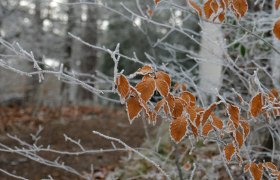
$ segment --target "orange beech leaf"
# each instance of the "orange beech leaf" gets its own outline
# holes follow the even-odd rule
[[[170,113],[173,112],[174,107],[175,105],[175,101],[174,103],[175,99],[174,96],[170,93],[169,92],[166,98],[167,103]]]
[[[130,91],[130,87],[129,82],[125,76],[121,74],[118,78],[117,76],[116,83],[118,92],[121,97],[122,99],[123,97],[123,99],[127,97]]]
[[[158,71],[154,74],[156,75],[156,79],[161,79],[165,81],[168,85],[169,89],[171,85],[171,79],[169,75],[165,72],[161,71]]]
[[[211,4],[213,0],[208,0],[204,3],[203,7],[204,11],[204,13],[207,19],[209,19],[213,13],[214,12],[211,6]]]
[[[232,157],[234,154],[236,150],[235,149],[234,145],[231,143],[229,144],[228,144],[224,147],[224,151],[225,157],[228,162],[232,159]]]
[[[236,155],[238,162],[239,160],[239,165],[242,166],[243,160],[239,153],[237,153]]]
[[[159,112],[162,107],[163,107],[166,102],[164,98],[159,101],[157,103],[154,109],[157,113]]]
[[[191,169],[192,165],[188,162],[183,165],[185,166],[183,166],[186,171],[189,171]]]
[[[239,125],[240,113],[240,109],[239,107],[232,104],[228,104],[227,107],[227,111],[230,119],[233,123],[233,124],[236,129]]]
[[[277,11],[280,5],[280,0],[275,0],[274,7]]]
[[[198,130],[196,126],[191,122],[190,121],[190,126],[194,136],[197,137],[198,135]]]
[[[207,123],[203,126],[202,131],[202,135],[204,136],[208,136],[209,132],[211,132],[213,129],[213,125],[212,127],[211,123]]]
[[[245,165],[243,171],[244,169],[244,173],[247,173],[249,170],[251,163],[249,163]]]
[[[164,111],[166,116],[169,112],[169,108],[167,104],[165,102],[164,107]]]
[[[221,3],[221,7],[224,11],[225,10],[229,7],[229,0],[221,0],[220,5]]]
[[[153,95],[156,87],[155,82],[155,81],[152,77],[148,77],[146,78],[137,84],[135,87],[137,90],[137,91],[141,93],[141,98],[145,101],[143,102],[147,102]]]
[[[147,14],[151,17],[153,15],[154,11],[149,7],[147,10]]]
[[[236,130],[234,134],[234,139],[236,143],[237,144],[239,149],[241,148],[244,142],[243,138],[243,134],[238,130]]]
[[[192,106],[186,106],[186,108],[185,109],[188,114],[191,121],[194,122],[197,116],[197,112],[195,110]]]
[[[219,6],[216,0],[212,0],[212,1],[210,5],[213,11],[216,13],[218,12]]]
[[[183,112],[183,107],[184,107],[182,102],[183,101],[177,98],[175,98],[174,103],[174,108],[172,112],[173,117],[176,117],[174,118],[181,116]]]
[[[225,20],[225,13],[223,12],[221,12],[218,16],[219,21],[222,22]]]
[[[280,171],[273,171],[271,174],[271,175],[276,176],[278,176],[279,179],[280,174]],[[277,179],[277,180],[278,180],[278,179]]]
[[[250,102],[250,112],[251,116],[256,117],[262,112],[263,103],[262,100],[262,94],[261,92],[259,93],[252,98]]]
[[[263,163],[263,166],[268,169],[275,171],[277,171],[277,168],[273,163],[269,162],[265,162],[267,163]]]
[[[269,101],[272,102],[280,100],[279,99],[279,93],[277,89],[275,88],[271,89],[271,90],[268,95]]]
[[[156,87],[157,91],[159,92],[161,96],[166,97],[168,95],[169,91],[169,87],[167,83],[162,79],[155,79]]]
[[[247,0],[232,0],[232,7],[234,11],[237,18],[243,17],[246,13],[248,11],[248,7]]]
[[[188,2],[189,6],[195,10],[200,17],[202,16],[202,12],[201,8],[196,2],[192,0],[188,0]]]
[[[173,91],[177,91],[180,87],[180,83],[176,82],[173,87]]]
[[[131,124],[133,120],[137,117],[138,117],[140,112],[141,112],[142,108],[141,104],[140,103],[138,98],[136,97],[130,97],[127,102],[126,104],[128,116],[130,122]]]
[[[250,131],[250,126],[248,122],[243,121],[241,122],[240,123],[240,124],[243,130],[244,134],[244,139],[249,135]]]
[[[149,65],[144,65],[143,67],[138,69],[136,72],[136,74],[146,75],[147,74],[155,72],[154,71],[154,69]]]
[[[275,23],[273,29],[274,36],[279,40],[280,40],[280,19],[278,19]]]
[[[187,85],[184,83],[181,84],[182,91],[187,91]]]
[[[150,124],[151,122],[154,126],[156,124],[156,120],[157,114],[155,112],[151,111],[149,113],[149,119],[148,119]]]
[[[196,118],[195,121],[196,127],[198,127],[200,125],[201,121],[201,113],[198,113]]]
[[[222,120],[218,117],[214,115],[212,115],[212,120],[213,118],[212,124],[214,127],[221,130],[223,128],[223,124]]]
[[[192,106],[196,106],[195,105],[196,98],[195,97],[191,92],[187,91],[183,91],[180,95],[180,97],[190,105]]]
[[[160,1],[161,0],[154,0],[154,3],[157,5]]]
[[[187,121],[185,117],[181,116],[182,117],[179,117],[171,121],[169,129],[170,131],[171,138],[177,143],[179,143],[184,137],[186,133],[187,127]]]
[[[208,119],[216,107],[218,105],[215,103],[211,104],[204,112],[202,118],[202,126],[206,123]]]
[[[262,178],[263,172],[262,168],[261,168],[255,163],[251,163],[249,170],[251,175],[252,176],[254,180],[261,180]]]

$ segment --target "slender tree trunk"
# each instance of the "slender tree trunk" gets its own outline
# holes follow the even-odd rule
[[[63,62],[62,62],[64,66],[67,70],[73,70],[75,71],[76,69],[73,63],[73,39],[67,34],[69,33],[73,33],[74,30],[76,26],[76,21],[77,17],[75,11],[75,6],[69,6],[67,12],[68,19],[67,23],[65,39],[64,51],[64,55]],[[62,95],[62,102],[60,103],[65,104],[74,103],[75,101],[75,96],[71,97],[71,92],[74,91],[75,91],[75,87],[73,84],[72,86],[62,82],[60,91]],[[74,1],[72,0],[68,0],[69,3],[73,3]]]
[[[36,60],[37,61],[42,61],[42,49],[43,25],[43,21],[41,17],[41,1],[37,0],[34,1],[35,5],[35,10],[34,19],[33,19],[35,31],[34,32],[34,43],[36,47],[36,51],[34,51],[34,57]],[[40,85],[39,81],[38,76],[33,76],[30,80],[28,89],[26,93],[26,99],[27,103],[33,104],[35,103],[36,104],[40,103],[39,93]],[[33,68],[34,64],[33,63],[31,64],[32,68]],[[42,69],[43,67],[39,65]],[[35,70],[37,70],[38,69],[33,69]]]
[[[94,45],[97,44],[97,36],[98,30],[97,26],[98,12],[96,7],[94,6],[88,6],[87,13],[87,19],[86,24],[84,28],[83,37],[87,42]],[[80,72],[90,74],[95,74],[96,67],[97,61],[97,50],[85,45],[82,45],[81,54]],[[83,89],[84,88],[79,87],[77,94],[79,100],[84,100],[91,101],[93,98],[93,94],[87,90]],[[82,79],[86,81],[88,79]]]
[[[221,87],[222,79],[222,65],[223,53],[221,43],[222,45],[223,39],[223,34],[219,25],[211,23],[205,22],[204,22],[202,26],[202,32],[201,49],[199,53],[200,58],[204,59],[203,60],[199,65],[200,81],[200,88],[204,91],[206,91],[201,94],[205,94],[203,101],[207,102],[208,99],[212,101],[215,96],[212,95],[216,93],[216,89],[218,89]]]

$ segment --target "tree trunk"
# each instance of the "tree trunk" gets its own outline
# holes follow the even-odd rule
[[[208,102],[207,100],[213,101],[215,96],[213,95],[216,94],[216,89],[219,89],[221,87],[222,79],[222,63],[223,55],[222,50],[223,34],[219,25],[211,23],[205,22],[204,22],[202,26],[202,33],[201,48],[198,56],[204,60],[199,64],[200,83],[199,85],[202,91],[206,91],[201,94],[206,94],[203,98],[203,102]]]
[[[97,24],[97,18],[98,14],[97,9],[95,6],[90,6],[89,4],[87,11],[87,18],[85,28],[84,26],[83,39],[85,40],[89,43],[95,45],[97,44],[97,35],[98,31]],[[88,46],[84,45],[82,45],[81,54],[81,59],[80,68],[79,68],[82,73],[93,74],[95,74],[95,72],[97,61],[97,53],[96,49],[94,49]],[[84,101],[84,100],[89,101],[93,100],[93,94],[87,90],[81,87],[78,88],[77,97],[78,99]],[[84,78],[83,80],[85,81],[88,79]]]

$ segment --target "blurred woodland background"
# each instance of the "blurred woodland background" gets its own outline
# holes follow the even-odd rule
[[[266,117],[260,116],[257,121],[246,113],[252,97],[258,92],[268,92],[273,88],[280,89],[280,43],[271,32],[273,24],[280,15],[280,11],[273,9],[273,0],[248,0],[248,13],[238,20],[233,13],[228,11],[224,23],[213,23],[198,16],[185,0],[167,0],[163,1],[141,0],[80,0],[0,0],[0,179],[6,179],[24,177],[28,179],[99,179],[164,179],[163,174],[157,168],[162,167],[172,179],[187,179],[191,177],[195,179],[244,179],[244,172],[237,162],[226,164],[221,148],[217,144],[224,146],[224,142],[190,136],[179,145],[170,140],[168,123],[172,120],[163,114],[154,126],[149,125],[142,115],[130,125],[125,108],[121,103],[115,88],[116,73],[125,74],[133,85],[140,81],[140,77],[129,76],[145,64],[150,64],[154,69],[164,71],[172,77],[172,84],[186,84],[186,89],[194,94],[199,105],[205,109],[212,103],[224,98],[227,103],[237,104],[242,111],[241,115],[252,125],[251,132],[240,153],[256,161],[268,160],[279,165],[280,155],[279,120],[267,121]],[[93,130],[118,138],[148,157],[160,166],[155,166],[143,157],[133,156],[129,148],[124,148],[101,136],[93,135]],[[220,115],[225,128],[228,120],[224,107],[217,107],[216,115]],[[151,100],[151,108],[160,97],[155,93]],[[117,68],[115,58],[120,57]],[[206,1],[197,1],[202,6]],[[173,92],[179,93],[174,87]],[[263,176],[269,179],[269,174]]]

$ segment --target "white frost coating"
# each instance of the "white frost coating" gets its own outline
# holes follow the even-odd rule
[[[223,47],[222,48],[223,41],[223,34],[221,29],[219,25],[211,23],[205,22],[204,22],[201,27],[202,27],[201,42],[201,50],[200,48],[199,56],[202,60],[199,65],[200,84],[199,85],[202,91],[206,91],[208,95],[216,93],[216,89],[218,89],[221,87],[222,79],[222,69]]]
[[[272,75],[274,81],[278,86],[280,82],[280,56],[277,52],[273,51],[271,59]],[[276,49],[280,49],[280,42],[274,35],[273,40],[273,45]],[[275,8],[273,8],[273,13],[272,15],[276,22],[276,19],[280,17],[280,10],[275,10]],[[272,25],[273,26],[274,22]]]

